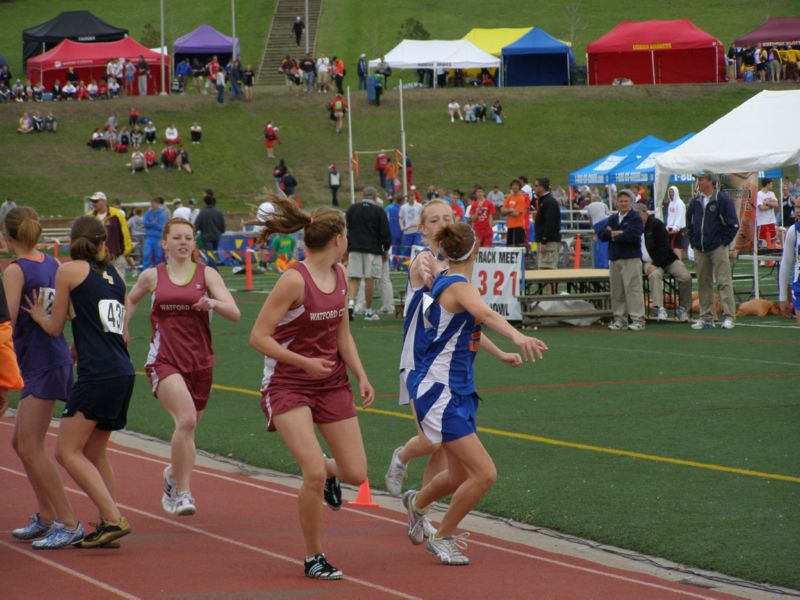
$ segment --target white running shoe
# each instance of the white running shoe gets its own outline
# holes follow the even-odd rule
[[[387,489],[392,497],[400,497],[402,493],[402,486],[403,482],[407,476],[407,464],[403,464],[400,460],[398,456],[403,447],[399,447],[394,450],[388,470],[385,476],[385,481]]]
[[[424,539],[424,534],[423,523],[424,513],[421,513],[415,506],[415,499],[417,492],[416,490],[408,490],[403,496],[402,500],[403,504],[406,509],[408,518],[408,528],[407,533],[410,540],[414,545],[419,545],[423,543]]]
[[[196,514],[196,507],[194,499],[189,491],[185,491],[179,493],[174,505],[175,507],[175,513],[179,516],[190,516]]]
[[[438,531],[428,518],[426,515],[422,520],[423,524],[422,526],[425,537],[429,539],[435,537]]]
[[[634,321],[628,325],[628,330],[635,331],[642,331],[646,328],[645,327],[644,323],[639,321]]]
[[[686,309],[682,307],[680,307],[679,306],[677,315],[678,317],[678,321],[683,323],[688,322],[689,318],[689,315]]]
[[[725,329],[733,329],[735,326],[733,319],[729,318],[725,318],[720,326]]]
[[[171,470],[171,465],[167,465],[163,472],[163,481],[162,508],[168,514],[175,514],[176,510],[175,504],[177,499],[177,482],[172,479],[170,474]]]
[[[370,309],[365,312],[365,320],[370,321],[376,321],[380,320],[380,316],[375,312],[371,309]]]
[[[29,517],[30,522],[27,526],[15,529],[12,532],[12,536],[19,540],[30,541],[41,537],[47,533],[53,525],[53,523],[45,523],[41,518],[40,514],[38,512]]]
[[[692,324],[691,327],[693,330],[714,329],[715,325],[713,320],[707,320],[699,319]]]
[[[428,552],[436,556],[443,564],[450,565],[469,565],[469,558],[462,553],[460,549],[465,549],[467,546],[466,538],[470,536],[469,531],[458,535],[440,538],[434,537],[428,539],[427,546]]]
[[[665,308],[663,307],[658,307],[657,314],[657,322],[666,321],[668,318],[668,314]]]
[[[614,331],[622,330],[626,328],[626,326],[622,321],[614,320],[609,326],[608,324],[608,329]]]

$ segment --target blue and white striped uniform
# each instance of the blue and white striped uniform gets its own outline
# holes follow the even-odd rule
[[[416,338],[424,332],[423,320],[420,309],[423,295],[431,290],[424,284],[415,288],[411,284],[409,267],[409,272],[406,289],[404,311],[403,341],[400,359],[400,377],[399,404],[407,405],[410,401],[407,385],[407,379],[410,372],[415,369],[417,362],[422,358],[415,345]],[[429,248],[425,248],[415,256],[414,261],[424,252],[433,253]]]
[[[438,298],[451,285],[468,280],[462,275],[452,275],[443,272],[434,282],[430,293],[424,296],[422,311],[425,322],[425,334],[416,338],[415,349],[423,357],[408,380],[409,391],[414,401],[415,411],[423,433],[434,443],[454,441],[476,431],[475,417],[479,398],[475,390],[473,364],[479,346],[481,331],[480,327],[468,312],[450,313],[439,304]]]

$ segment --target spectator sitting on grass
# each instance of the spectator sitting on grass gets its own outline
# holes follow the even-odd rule
[[[101,149],[106,148],[106,141],[100,128],[95,128],[91,135],[87,145],[94,149]]]
[[[52,100],[59,101],[63,99],[63,89],[58,79],[54,83],[52,89],[51,87]]]
[[[101,99],[108,99],[109,96],[108,91],[108,85],[106,81],[101,79],[98,85],[98,97]]]
[[[63,95],[64,99],[69,100],[75,99],[77,92],[77,88],[71,81],[67,81],[62,90]]]
[[[486,118],[487,107],[485,102],[480,98],[475,105],[475,114],[477,122],[485,122]]]
[[[450,119],[451,123],[455,121],[456,118],[463,121],[464,120],[459,103],[452,99],[448,106],[448,112]]]
[[[108,94],[110,98],[114,98],[119,97],[120,93],[121,87],[117,79],[112,77],[108,82]]]
[[[57,132],[58,122],[56,118],[51,111],[44,119],[45,131],[53,133]]]
[[[499,99],[494,101],[491,107],[490,112],[490,117],[494,120],[496,124],[503,124],[502,106]]]
[[[165,131],[165,143],[170,144],[178,144],[182,141],[174,124],[168,125]]]
[[[44,93],[44,85],[40,82],[38,82],[33,85],[33,100],[36,102],[42,102]]]
[[[156,136],[157,132],[155,124],[151,121],[146,123],[144,129],[145,141],[149,144],[153,145],[156,141]]]
[[[99,93],[99,88],[97,83],[93,78],[87,86],[86,85],[86,90],[89,95],[90,99],[94,100],[98,99]]]
[[[131,155],[131,161],[129,164],[131,170],[131,174],[135,174],[137,172],[144,172],[149,173],[149,168],[146,161],[145,156],[139,148],[135,148]]]
[[[464,105],[464,119],[465,123],[473,123],[477,122],[475,111],[475,104],[469,99]]]
[[[200,144],[202,137],[202,128],[198,122],[194,122],[190,128],[190,133],[192,144]]]
[[[24,112],[22,116],[19,118],[17,131],[22,134],[26,134],[34,132],[32,120],[28,112]]]
[[[131,131],[130,135],[132,147],[137,149],[141,146],[144,136],[138,125],[135,125]]]
[[[168,145],[161,151],[160,162],[160,166],[163,170],[168,167],[173,168],[173,167],[177,168],[176,160],[178,156],[178,152],[174,145]]]
[[[38,111],[34,111],[31,117],[34,132],[40,132],[44,130],[44,119]]]
[[[107,119],[105,126],[108,129],[110,129],[116,132],[120,123],[116,114],[111,114]]]
[[[190,163],[189,157],[188,153],[181,144],[178,149],[178,156],[176,160],[176,163],[179,169],[185,171],[190,174],[193,174],[193,169]]]
[[[145,163],[148,168],[155,167],[157,163],[155,151],[151,148],[148,148],[144,153]]]
[[[118,143],[126,147],[126,148],[131,145],[131,137],[126,127],[123,126],[120,131],[118,138]]]
[[[11,94],[11,90],[5,85],[5,82],[0,82],[0,103],[6,104],[10,102],[12,98]]]
[[[92,99],[85,84],[81,79],[78,85],[75,95],[75,98],[79,101]]]
[[[11,87],[11,91],[14,101],[19,102],[24,102],[24,86],[21,81],[22,80],[17,79],[13,86]]]
[[[129,111],[129,126],[132,127],[138,124],[139,122],[140,113],[136,107],[131,107]]]

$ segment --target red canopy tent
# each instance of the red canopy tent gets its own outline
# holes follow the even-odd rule
[[[639,22],[622,22],[608,33],[588,46],[588,77],[590,85],[609,85],[617,78],[626,78],[637,84],[718,82],[726,80],[725,69],[725,49],[720,41],[685,19],[664,21],[654,20]]]
[[[800,17],[789,17],[785,18],[776,18],[770,19],[753,31],[746,35],[734,41],[734,45],[738,47],[753,47],[760,43],[765,46],[783,45],[784,44],[795,45],[800,44]]]
[[[27,78],[32,81],[41,81],[48,91],[56,79],[65,84],[67,70],[70,66],[87,84],[93,79],[99,81],[105,73],[107,64],[110,59],[126,58],[136,64],[142,56],[150,67],[148,90],[150,94],[160,94],[161,68],[161,54],[148,49],[130,37],[112,42],[81,43],[66,39],[50,50],[27,61]],[[169,59],[165,56],[165,83],[169,92]],[[134,85],[134,94],[138,94],[138,87]],[[119,83],[124,86],[124,82]]]

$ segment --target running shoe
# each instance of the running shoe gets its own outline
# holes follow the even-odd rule
[[[342,571],[330,564],[326,559],[324,554],[320,553],[309,559],[305,559],[304,564],[305,574],[307,577],[324,580],[338,580],[342,579],[343,575]]]
[[[437,533],[437,529],[435,527],[428,518],[426,515],[422,519],[422,527],[425,537],[429,539],[434,537]]]
[[[668,314],[665,308],[661,307],[658,307],[657,314],[657,320],[658,322],[665,321],[668,319]]]
[[[645,327],[644,323],[638,321],[634,321],[636,322],[633,322],[628,325],[628,329],[632,331],[641,331],[645,329]]]
[[[714,329],[715,325],[713,321],[700,319],[691,324],[691,328],[695,330],[710,329]]]
[[[683,307],[679,307],[678,310],[678,321],[681,322],[688,322],[689,318],[689,316],[687,310]]]
[[[366,311],[365,316],[365,320],[370,321],[376,321],[380,320],[380,316],[375,312],[371,309],[370,309]]]
[[[407,491],[403,496],[402,501],[407,513],[407,523],[408,525],[407,534],[412,544],[419,545],[423,543],[424,539],[424,528],[423,520],[425,513],[419,511],[415,506],[415,500],[417,491],[412,489]]]
[[[114,525],[104,522],[100,523],[95,531],[83,538],[83,540],[75,544],[78,548],[95,548],[99,546],[106,546],[111,542],[120,538],[130,533],[131,529],[130,525],[126,517],[121,516],[119,523]]]
[[[46,534],[51,527],[53,523],[45,523],[41,518],[40,514],[38,512],[29,517],[29,524],[25,527],[14,529],[12,532],[12,536],[16,539],[26,541],[34,540],[41,537]]]
[[[340,510],[342,503],[342,498],[340,482],[336,476],[333,476],[326,479],[324,486],[324,499],[331,509],[336,510]]]
[[[622,330],[626,328],[626,326],[622,321],[614,320],[608,327],[609,330],[618,331],[618,330]]]
[[[190,516],[196,514],[196,505],[194,499],[189,491],[185,491],[179,493],[174,503],[175,513],[179,516]]]
[[[427,551],[437,557],[443,564],[450,565],[469,565],[469,558],[461,552],[461,549],[465,549],[467,546],[466,538],[470,536],[468,531],[459,535],[439,538],[435,537],[429,538],[427,544]]]
[[[733,329],[735,326],[733,319],[729,318],[725,318],[720,326],[725,329]]]
[[[177,500],[177,482],[173,480],[170,475],[171,469],[171,465],[167,465],[163,472],[163,491],[161,503],[164,511],[169,514],[175,514],[176,510],[175,504]]]
[[[403,464],[399,458],[399,453],[403,447],[399,447],[394,450],[389,467],[385,476],[385,482],[388,492],[394,497],[400,497],[402,493],[402,486],[403,482],[407,476],[407,464]]]
[[[84,538],[84,528],[79,522],[73,530],[65,528],[64,524],[56,520],[50,528],[45,536],[32,542],[33,549],[57,549],[78,543]]]

